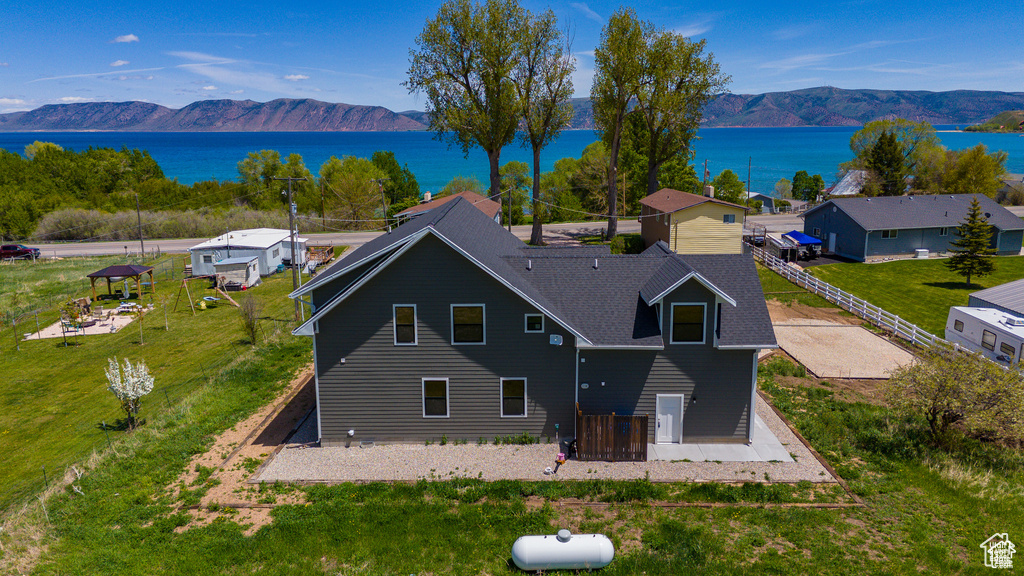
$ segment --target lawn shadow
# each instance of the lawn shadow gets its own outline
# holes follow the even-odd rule
[[[129,430],[129,423],[127,418],[119,418],[110,423],[101,422],[96,424],[97,429],[105,431],[118,431],[123,432]],[[146,418],[140,418],[136,420],[136,428],[140,427],[146,424]]]
[[[932,287],[950,290],[956,290],[982,288],[978,285],[972,284],[969,285],[963,282],[925,282],[924,285]]]

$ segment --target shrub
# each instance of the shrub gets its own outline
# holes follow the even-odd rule
[[[622,234],[616,236],[611,242],[611,252],[614,254],[640,254],[645,248],[643,238],[638,234]]]

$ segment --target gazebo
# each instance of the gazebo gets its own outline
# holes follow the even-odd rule
[[[108,294],[112,294],[111,286],[111,282],[129,278],[134,279],[140,297],[142,293],[141,286],[141,278],[144,274],[148,274],[151,288],[155,293],[155,286],[153,278],[153,267],[149,266],[133,265],[113,265],[88,275],[92,286],[92,297],[93,301],[97,300],[95,285],[96,279],[103,278],[107,279]]]

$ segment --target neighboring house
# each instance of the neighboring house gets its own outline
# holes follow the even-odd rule
[[[951,307],[947,319],[945,338],[949,341],[981,353],[990,359],[1010,364],[1020,363],[1024,350],[1024,317],[1011,314],[992,308],[964,307]]]
[[[400,212],[395,215],[400,221],[427,213],[460,197],[467,200],[494,221],[500,223],[501,219],[502,204],[471,191],[466,191],[431,200],[429,192],[424,195],[424,201],[417,205]]]
[[[275,273],[278,265],[286,261],[290,262],[292,251],[289,230],[258,228],[232,231],[197,245],[191,248],[192,273],[197,276],[216,274],[215,265],[219,261],[234,257],[253,256],[257,257],[259,274],[265,276]],[[307,239],[296,237],[298,265],[304,265]]]
[[[804,213],[804,233],[822,240],[824,251],[860,261],[915,254],[917,250],[927,250],[931,253],[944,253],[950,251],[950,243],[957,239],[957,228],[965,219],[972,200],[977,197],[988,223],[994,227],[991,245],[999,255],[1019,254],[1024,236],[1024,221],[985,195],[936,195],[857,198],[833,198]]]
[[[777,211],[775,205],[775,198],[764,194],[747,191],[745,194],[748,202],[748,206],[753,202],[762,202],[762,213],[775,214]]]
[[[743,223],[748,208],[707,196],[698,195],[665,188],[641,199],[641,234],[648,248],[659,241],[665,242],[672,251],[681,254],[740,254],[743,250],[742,245]]]
[[[858,195],[862,193],[864,185],[867,180],[868,172],[865,170],[848,170],[838,182],[831,187],[824,190],[822,194],[826,197],[849,196]]]
[[[534,437],[573,437],[577,404],[584,414],[650,415],[648,437],[661,442],[708,441],[748,443],[752,436],[758,349],[778,347],[753,261],[747,254],[676,256],[661,242],[639,255],[611,255],[607,247],[528,247],[461,197],[363,245],[290,295],[312,303],[312,316],[293,333],[313,337],[319,437],[323,446],[370,439],[381,441],[420,441],[442,437],[472,440],[526,432]]]
[[[993,308],[1017,316],[1024,317],[1024,279],[1021,279],[976,292],[969,295],[968,307],[976,307]]]

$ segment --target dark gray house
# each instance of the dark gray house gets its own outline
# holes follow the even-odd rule
[[[294,333],[313,337],[319,433],[323,446],[355,440],[410,441],[441,438],[472,440],[525,432],[535,436],[573,437],[577,403],[584,414],[649,414],[649,440],[663,442],[699,441],[749,442],[752,432],[758,350],[777,346],[754,264],[748,255],[676,255],[660,242],[639,255],[611,255],[606,247],[528,247],[465,200],[459,198],[361,246],[291,295],[312,304],[312,316]]]
[[[1024,234],[1024,221],[985,195],[926,195],[862,198],[833,198],[804,213],[804,233],[822,240],[823,251],[860,261],[864,261],[903,255],[914,255],[917,250],[923,249],[933,253],[946,253],[950,248],[950,242],[957,239],[957,228],[965,219],[972,200],[976,197],[987,220],[994,228],[991,245],[999,255],[1011,255],[1020,253]]]

